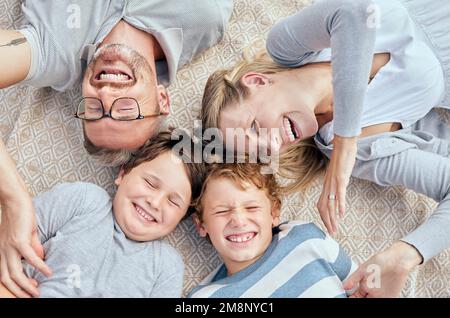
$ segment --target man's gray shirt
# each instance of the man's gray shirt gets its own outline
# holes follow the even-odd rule
[[[20,31],[27,39],[31,47],[31,68],[24,83],[37,87],[50,86],[57,90],[65,90],[80,82],[85,67],[91,59],[97,47],[121,19],[133,26],[152,34],[159,43],[165,54],[165,60],[157,61],[158,83],[167,85],[175,79],[177,69],[189,61],[197,54],[221,40],[224,34],[233,6],[232,0],[103,0],[96,1],[70,0],[47,1],[42,0],[25,0],[22,6],[23,14],[27,23]]]

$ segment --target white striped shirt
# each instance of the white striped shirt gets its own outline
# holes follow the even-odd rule
[[[189,297],[217,298],[240,297],[247,298],[260,297],[264,298],[277,297],[347,297],[346,293],[342,286],[346,278],[357,268],[339,244],[312,223],[300,222],[289,222],[279,225],[280,232],[274,236],[271,243],[263,255],[256,262],[235,274],[227,277],[227,271],[224,264],[211,273],[203,282],[190,293]]]

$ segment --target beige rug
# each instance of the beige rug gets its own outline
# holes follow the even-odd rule
[[[110,193],[114,193],[113,178],[117,171],[99,166],[88,157],[83,148],[80,122],[73,118],[74,104],[80,97],[80,88],[60,94],[47,88],[38,90],[28,87],[19,86],[0,91],[0,133],[33,195],[46,190],[61,182],[85,181],[95,183],[107,189]],[[263,46],[265,36],[271,25],[281,17],[291,14],[310,2],[300,0],[235,0],[234,12],[224,41],[206,52],[190,64],[179,71],[177,81],[169,88],[172,102],[172,115],[170,121],[174,126],[192,128],[193,120],[198,115],[203,87],[209,74],[218,67],[229,65],[240,58],[240,52],[252,43]],[[341,232],[337,239],[358,263],[363,261],[376,252],[385,248],[424,221],[436,205],[435,201],[401,188],[383,188],[368,182],[353,179],[348,190],[348,211],[342,223]],[[221,262],[210,245],[196,234],[191,220],[185,220],[168,239],[182,254],[186,263],[185,280],[185,293],[192,289],[197,283]],[[402,295],[406,297],[450,297],[450,250],[442,253],[412,273]],[[283,219],[297,219],[312,220],[320,224],[315,205],[321,190],[320,179],[306,191],[290,197],[284,200]],[[19,0],[2,0],[0,14],[0,28],[16,28],[20,26],[21,11]],[[449,113],[441,112],[443,119],[450,119]]]

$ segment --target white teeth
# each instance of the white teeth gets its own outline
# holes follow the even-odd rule
[[[233,235],[228,237],[227,239],[233,242],[241,243],[244,242],[248,241],[253,238],[255,234],[254,233],[250,233],[244,236]]]
[[[111,74],[103,73],[101,74],[100,75],[100,79],[105,80],[113,80],[122,81],[126,81],[130,79],[128,75],[124,74]]]
[[[295,136],[293,132],[293,127],[292,127],[290,122],[288,118],[284,117],[283,119],[283,123],[286,134],[288,137],[290,142],[296,141],[295,140]]]
[[[140,206],[135,205],[136,210],[140,216],[141,216],[145,219],[150,222],[155,221],[155,219],[145,211],[139,207]]]

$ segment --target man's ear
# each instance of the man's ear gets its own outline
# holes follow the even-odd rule
[[[272,223],[272,227],[275,227],[279,225],[280,221],[280,207],[281,207],[279,202],[276,202],[272,204],[271,212],[273,220]]]
[[[269,77],[265,74],[253,72],[248,72],[242,77],[240,81],[242,85],[250,89],[253,88],[257,88],[257,87],[271,84],[271,81]]]
[[[115,184],[115,185],[119,186],[121,183],[125,174],[123,168],[121,168],[117,177],[114,182]]]
[[[170,99],[169,94],[166,88],[162,85],[158,85],[157,88],[157,98],[161,114],[167,115],[169,114],[170,106]]]
[[[204,227],[203,223],[196,214],[193,214],[192,217],[197,231],[201,237],[206,237],[208,233]]]

